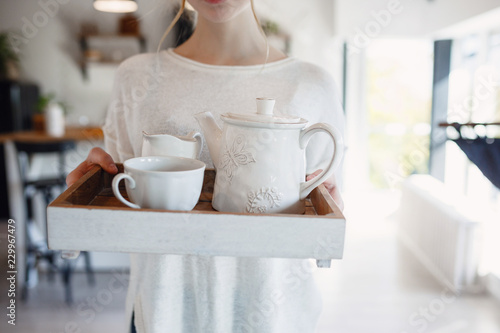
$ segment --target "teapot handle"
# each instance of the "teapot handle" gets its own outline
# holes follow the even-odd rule
[[[203,148],[204,140],[203,142],[203,137],[200,132],[195,131],[191,131],[187,136],[195,139],[198,143],[197,159],[200,159],[201,153]]]
[[[329,177],[331,176],[335,169],[339,166],[343,153],[343,140],[339,131],[334,127],[324,123],[317,123],[301,131],[299,139],[299,144],[301,149],[305,149],[312,135],[321,132],[325,132],[332,138],[334,145],[334,150],[333,155],[327,168],[321,172],[318,176],[308,181],[301,183],[300,188],[300,200],[304,200],[312,190],[322,183]]]

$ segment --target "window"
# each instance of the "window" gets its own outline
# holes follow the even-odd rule
[[[432,92],[432,70],[433,64],[432,54],[433,50],[431,41],[425,40],[377,40],[372,42],[366,53],[367,65],[367,99],[369,132],[369,143],[370,181],[377,188],[386,188],[395,186],[400,180],[414,173],[426,173],[428,169],[429,143]]]

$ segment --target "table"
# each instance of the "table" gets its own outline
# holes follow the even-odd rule
[[[67,127],[65,133],[62,137],[56,137],[50,136],[43,131],[36,131],[32,130],[28,131],[20,131],[0,134],[0,143],[4,143],[10,141],[40,142],[50,142],[66,140],[84,141],[85,140],[103,140],[104,137],[102,129],[98,127]]]

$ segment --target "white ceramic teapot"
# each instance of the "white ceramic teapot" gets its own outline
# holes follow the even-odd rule
[[[172,156],[185,157],[195,159],[199,159],[203,142],[202,135],[198,132],[194,131],[185,136],[177,136],[166,134],[149,134],[143,131],[143,137],[142,156]]]
[[[328,124],[318,123],[306,128],[307,120],[292,116],[273,114],[275,99],[257,98],[257,113],[249,114],[228,113],[220,116],[224,123],[223,130],[218,126],[210,111],[194,115],[201,127],[217,172],[215,181],[212,205],[218,211],[245,213],[289,213],[300,214],[305,211],[305,198],[316,187],[330,177],[342,158],[343,148],[342,138],[338,130]],[[314,179],[305,182],[306,172],[305,149],[311,136],[319,132],[325,132],[333,139],[334,151],[328,166]]]

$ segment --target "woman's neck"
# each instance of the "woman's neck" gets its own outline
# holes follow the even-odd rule
[[[266,62],[266,43],[256,23],[251,10],[245,10],[237,17],[231,21],[220,23],[214,23],[199,17],[196,28],[191,37],[184,43],[175,49],[176,53],[193,60],[203,63],[215,65],[241,66],[263,64]],[[282,59],[286,57],[283,53],[274,48],[270,47],[270,53],[267,62],[270,62]]]

